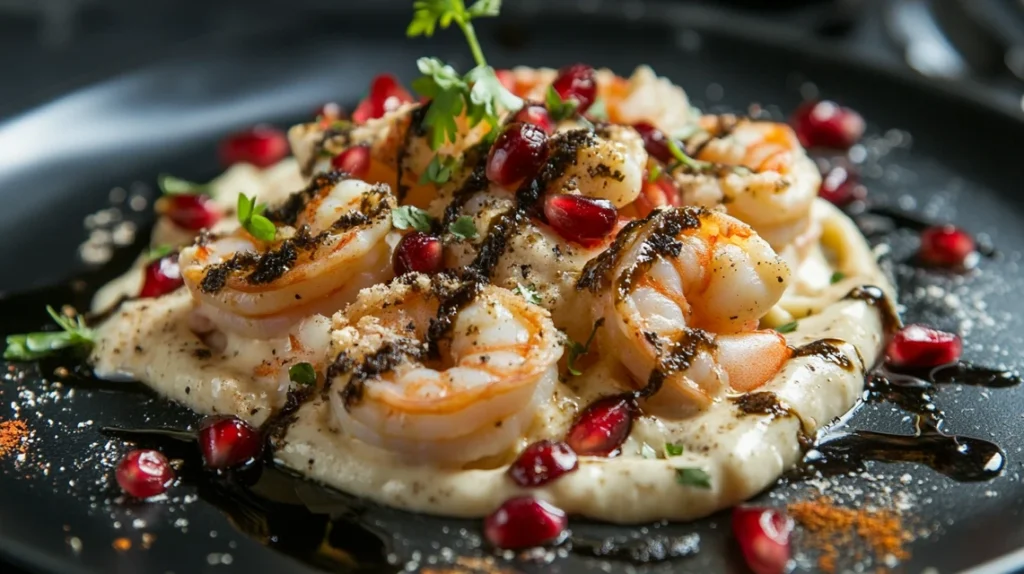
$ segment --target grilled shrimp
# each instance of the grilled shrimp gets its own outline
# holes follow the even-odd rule
[[[335,316],[332,351],[337,357],[327,372],[333,413],[343,432],[369,444],[418,461],[456,465],[501,453],[512,447],[532,421],[535,406],[549,399],[557,379],[557,362],[564,351],[547,312],[504,289],[479,283],[413,274],[363,292],[346,311]]]
[[[729,214],[749,224],[776,249],[781,249],[806,232],[810,223],[810,211],[821,181],[818,169],[802,148],[793,130],[785,124],[765,121],[756,121],[727,116],[702,116],[700,129],[686,141],[687,151],[698,159],[722,166],[737,166],[745,169],[717,169],[712,173],[695,172],[681,167],[675,171],[674,178],[681,191],[683,204],[708,207],[723,204]]]
[[[672,416],[707,407],[728,388],[746,393],[768,381],[791,355],[783,337],[773,330],[755,331],[759,320],[781,296],[789,278],[789,268],[751,228],[726,214],[690,207],[659,210],[624,227],[611,247],[587,265],[576,288],[594,293],[594,318],[604,321],[597,339],[605,353],[618,357],[632,376],[632,382],[651,407]]]
[[[336,172],[315,177],[309,186],[265,214],[277,226],[277,240],[262,242],[242,229],[220,237],[201,236],[194,245],[182,250],[179,260],[183,279],[198,306],[197,311],[223,330],[257,338],[277,337],[302,317],[315,313],[333,313],[354,298],[358,290],[391,277],[390,248],[386,240],[391,228],[391,209],[396,203],[388,187],[344,178]]]

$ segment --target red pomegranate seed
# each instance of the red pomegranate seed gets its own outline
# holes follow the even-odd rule
[[[443,248],[440,238],[430,234],[416,231],[409,233],[402,238],[395,249],[393,257],[393,266],[395,274],[399,276],[411,272],[420,272],[430,274],[440,271],[443,267]]]
[[[248,130],[231,135],[222,142],[220,148],[220,156],[222,162],[226,167],[238,163],[248,163],[261,168],[268,167],[275,164],[288,155],[289,151],[289,145],[285,133],[275,128],[267,126],[257,126]]]
[[[130,452],[121,460],[116,469],[115,476],[118,483],[127,494],[136,498],[144,499],[164,493],[173,481],[175,476],[167,458],[159,451],[148,449],[138,449]]]
[[[145,268],[143,285],[139,294],[139,298],[151,298],[158,297],[171,292],[183,285],[178,259],[178,253],[174,252],[149,263]]]
[[[791,121],[801,143],[806,147],[826,147],[846,149],[858,142],[865,130],[865,123],[862,117],[852,109],[839,106],[834,101],[807,101],[799,107],[794,114]]]
[[[947,266],[954,266],[963,265],[968,257],[975,251],[975,243],[972,237],[966,232],[952,225],[929,227],[922,232],[920,238],[921,243],[918,255],[921,260],[932,265]]]
[[[578,417],[569,431],[566,442],[578,455],[601,456],[608,456],[615,453],[628,436],[631,430],[634,415],[637,409],[635,398],[629,393],[602,398],[588,406]]]
[[[544,106],[537,104],[527,104],[514,116],[514,121],[522,123],[531,124],[540,128],[548,135],[554,133],[555,126],[547,110]]]
[[[526,447],[508,470],[509,475],[516,484],[523,487],[534,487],[543,485],[565,474],[577,470],[578,462],[576,454],[569,445],[564,442],[554,442],[547,440],[541,440]]]
[[[552,84],[555,90],[563,101],[573,99],[578,102],[577,113],[583,114],[593,103],[597,96],[597,85],[595,72],[593,68],[584,64],[574,64],[561,69]]]
[[[549,224],[559,235],[568,240],[580,243],[589,243],[600,240],[608,236],[614,228],[617,220],[617,211],[612,203],[606,200],[594,199],[579,195],[557,194],[546,196],[543,205],[543,212]]]
[[[259,431],[237,417],[231,416],[216,416],[206,418],[199,432],[199,443],[205,465],[212,469],[224,469],[242,465],[257,457],[261,452],[263,445],[263,439]]]
[[[863,199],[866,194],[865,188],[859,184],[856,174],[842,167],[834,167],[825,174],[819,189],[819,196],[838,206],[843,206],[854,200]]]
[[[495,74],[500,83],[510,92],[515,93],[516,85],[516,81],[514,73],[510,70],[504,69],[495,70]]]
[[[486,177],[493,182],[506,187],[516,183],[537,172],[547,157],[547,135],[544,130],[534,124],[514,122],[508,125],[497,138],[489,153],[486,169]]]
[[[786,514],[780,510],[769,508],[740,506],[734,509],[732,519],[732,528],[748,566],[756,574],[782,574],[787,571],[790,558],[790,535],[794,526],[793,520]]]
[[[164,212],[171,221],[177,226],[187,230],[194,231],[212,227],[221,217],[221,210],[209,196],[204,194],[178,194],[164,197],[165,205]]]
[[[352,114],[353,121],[357,123],[364,123],[368,120],[382,117],[388,112],[395,110],[403,104],[414,101],[410,93],[402,87],[395,75],[387,74],[380,74],[372,80],[368,95],[360,103]]]
[[[539,546],[559,541],[565,531],[568,522],[566,514],[560,509],[546,502],[527,497],[518,497],[506,501],[494,512],[485,518],[484,531],[486,538],[493,546],[503,549],[519,549]]]
[[[919,324],[913,324],[905,327],[894,335],[887,348],[887,362],[891,365],[899,367],[924,368],[948,364],[958,361],[962,353],[962,342],[959,336],[953,333],[936,330]]]
[[[643,140],[648,154],[661,162],[668,163],[672,161],[673,157],[668,145],[666,136],[662,131],[651,124],[647,122],[640,122],[632,126],[639,133]]]
[[[340,154],[332,159],[331,164],[334,168],[344,172],[357,179],[365,179],[370,167],[370,147],[362,145],[356,145],[345,150]]]

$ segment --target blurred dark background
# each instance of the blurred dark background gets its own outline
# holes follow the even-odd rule
[[[842,51],[879,66],[901,68],[908,72],[947,78],[982,92],[984,98],[1017,113],[1024,113],[1024,0],[728,0],[712,1],[662,0],[661,4],[677,4],[682,21],[693,20],[696,24],[741,28],[752,34],[763,34],[812,45],[817,49]],[[409,0],[0,0],[0,66],[8,80],[0,82],[0,120],[82,86],[147,64],[202,37],[241,33],[292,17],[349,10],[408,11]],[[508,0],[505,6],[526,12],[541,4],[564,4],[567,9],[594,10],[605,4],[620,4],[625,14],[644,10],[648,3],[641,0]]]

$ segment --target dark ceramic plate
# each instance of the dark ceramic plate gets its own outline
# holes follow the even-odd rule
[[[506,561],[480,545],[480,523],[415,515],[348,498],[270,471],[250,490],[225,482],[185,481],[167,502],[120,504],[109,471],[124,448],[123,440],[101,434],[100,427],[185,426],[196,416],[132,386],[97,385],[72,375],[57,386],[52,364],[12,371],[0,387],[0,421],[11,421],[17,412],[34,434],[26,453],[6,452],[0,464],[0,553],[33,573],[270,572],[448,570],[550,572],[627,571],[643,553],[696,554],[638,566],[642,572],[743,572],[725,513],[695,523],[625,528],[574,522],[574,543],[550,554]],[[861,169],[873,201],[939,221],[955,221],[990,239],[997,252],[966,276],[911,266],[914,233],[865,216],[874,242],[886,244],[908,318],[966,332],[966,359],[1016,368],[1024,328],[1020,252],[1024,244],[1024,200],[1019,192],[1024,123],[986,108],[978,97],[795,48],[737,23],[698,22],[685,17],[700,12],[638,11],[628,2],[610,12],[537,14],[509,7],[501,22],[481,27],[487,51],[494,64],[560,65],[581,60],[627,72],[643,61],[683,85],[703,110],[744,110],[754,101],[781,119],[811,89],[860,110],[870,123]],[[3,197],[0,287],[9,293],[60,282],[82,268],[76,249],[85,236],[83,217],[109,204],[111,188],[152,201],[155,174],[165,170],[197,181],[216,175],[215,141],[227,131],[259,121],[298,122],[325,100],[356,101],[374,72],[391,69],[411,80],[417,55],[433,54],[465,66],[468,54],[454,31],[428,42],[403,39],[404,16],[367,13],[359,17],[327,12],[292,16],[259,30],[196,42],[167,60],[70,94],[0,126],[0,193]],[[920,464],[871,462],[851,476],[782,483],[761,498],[775,506],[827,494],[845,503],[897,505],[915,535],[904,570],[918,572],[931,565],[946,573],[989,562],[988,571],[1009,571],[1024,561],[1023,553],[992,563],[1024,546],[1021,414],[1024,410],[1024,388],[992,389],[953,384],[935,392],[947,432],[990,440],[1003,447],[1007,459],[1001,475],[989,481],[958,483]],[[37,328],[45,322],[43,304],[81,301],[85,293],[66,286],[7,297],[3,305],[3,332]],[[862,406],[846,425],[910,435],[911,416],[891,403]],[[85,290],[126,265],[140,245],[119,249],[110,265],[87,276]],[[814,571],[816,556],[806,540],[798,541],[798,570]],[[595,559],[592,544],[610,539],[619,555]],[[146,229],[148,208],[136,213],[124,202],[120,211]],[[839,565],[853,567],[855,550],[843,551]]]

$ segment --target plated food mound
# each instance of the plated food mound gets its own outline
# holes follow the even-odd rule
[[[642,66],[628,78],[578,63],[560,70],[524,68],[494,71],[469,35],[478,67],[463,75],[436,59],[420,59],[416,100],[391,75],[378,76],[351,117],[332,107],[286,134],[294,157],[248,160],[202,186],[166,176],[153,247],[126,275],[100,290],[91,311],[109,313],[95,329],[90,360],[98,377],[139,380],[199,412],[234,416],[270,436],[274,460],[326,485],[402,509],[457,516],[534,513],[563,526],[565,513],[620,523],[698,518],[756,495],[801,459],[806,439],[848,411],[863,392],[865,371],[877,361],[892,319],[892,290],[860,232],[842,212],[817,196],[822,177],[788,124],[746,117],[700,114],[679,87]],[[420,8],[410,33],[432,33],[438,21]]]

